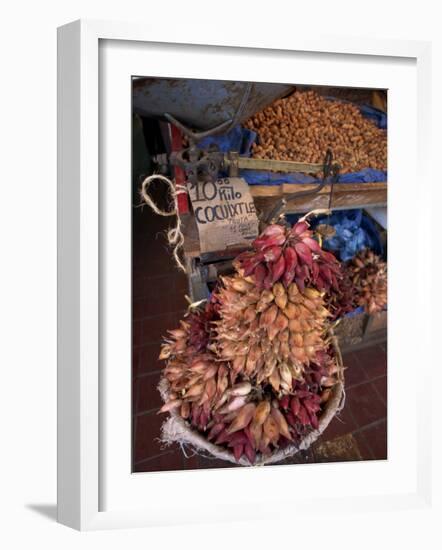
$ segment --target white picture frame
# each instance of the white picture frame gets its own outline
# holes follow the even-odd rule
[[[418,117],[416,142],[404,142],[404,149],[410,146],[410,163],[417,159],[421,181],[427,182],[430,105],[427,86],[430,76],[430,43],[386,40],[368,40],[341,37],[313,38],[297,33],[296,37],[282,37],[264,49],[261,40],[230,43],[228,38],[222,43],[203,45],[190,42],[186,34],[165,40],[164,33],[135,24],[94,21],[76,21],[60,28],[58,32],[58,378],[58,521],[64,524],[82,530],[252,518],[261,518],[264,498],[254,493],[253,487],[272,475],[279,485],[288,483],[293,468],[299,468],[307,480],[310,475],[305,467],[294,467],[151,474],[132,476],[129,483],[130,470],[121,471],[128,453],[106,463],[110,447],[106,437],[107,403],[117,391],[127,391],[127,375],[121,386],[116,372],[109,375],[110,384],[103,385],[103,355],[100,341],[103,324],[102,303],[108,299],[102,285],[103,267],[111,265],[103,257],[103,232],[110,228],[100,221],[103,202],[100,174],[100,119],[107,108],[100,103],[100,77],[103,65],[111,63],[119,75],[118,62],[127,64],[128,52],[99,51],[104,43],[124,45],[124,49],[138,48],[131,58],[136,59],[142,45],[155,45],[161,56],[161,44],[166,44],[172,58],[182,48],[191,54],[196,47],[202,63],[215,49],[233,59],[245,52],[278,56],[299,52],[320,58],[324,65],[333,58],[361,60],[360,55],[390,63],[408,60],[416,67],[417,94],[410,92]],[[322,473],[336,472],[345,490],[334,499],[321,497],[320,491],[312,491],[316,511],[323,514],[332,505],[342,510],[357,508],[364,511],[427,506],[431,497],[430,434],[425,421],[431,405],[419,387],[412,390],[416,393],[416,407],[411,407],[408,421],[413,431],[412,444],[417,453],[397,479],[396,489],[382,493],[377,486],[363,495],[352,493],[353,480],[361,476],[353,464],[321,465]],[[221,488],[230,482],[232,489],[243,484],[249,491],[227,510],[207,506],[209,480]],[[173,484],[194,482],[198,475],[191,514],[161,499],[161,490]],[[426,183],[419,187],[414,198],[401,197],[404,208],[417,204],[421,231],[424,235],[430,221],[425,215],[425,204],[430,201],[431,186]],[[419,320],[421,335],[424,328],[426,336],[418,345],[423,348],[431,335],[429,298],[423,290],[410,300],[410,317],[418,306],[424,313]],[[404,279],[403,284],[412,282],[412,277],[419,277],[421,289],[431,286],[430,243],[419,248],[419,272]],[[400,311],[393,307],[400,292],[393,292],[389,328],[393,349],[399,339],[395,333],[400,322]],[[132,486],[142,484],[158,497],[143,507],[131,496]],[[388,259],[392,266],[390,278],[396,281],[404,250],[395,240]],[[113,489],[110,507],[103,497],[103,484],[111,482],[118,468],[122,476],[118,491]],[[127,160],[130,155],[128,141],[125,152],[121,148],[121,168],[115,170],[128,177]],[[389,404],[389,433],[400,428],[400,422]],[[301,491],[298,498],[283,496],[293,512],[306,497]],[[127,442],[128,427],[125,419],[113,425],[122,433],[122,448]],[[381,463],[373,463],[370,475],[392,476]],[[398,488],[402,478],[413,469],[413,487]],[[119,196],[110,192],[105,202],[113,213]],[[398,200],[397,187],[393,185],[388,198]],[[163,64],[165,75],[182,76],[182,71],[177,74]],[[121,252],[127,256],[128,244],[122,236]],[[407,176],[398,169],[396,177],[401,176],[406,190]],[[124,415],[127,411],[128,394],[122,397]],[[393,239],[398,220],[392,212]],[[393,150],[392,177],[394,182],[396,165]],[[121,366],[121,372],[130,371],[130,363]],[[120,279],[127,281],[128,264]],[[279,495],[265,494],[265,498],[282,499]],[[208,65],[199,76],[208,78]],[[105,171],[112,190],[112,176]],[[407,359],[410,365],[414,357],[412,352]],[[124,138],[128,126],[121,126]],[[110,148],[122,145],[111,141]],[[389,438],[389,447],[397,444]]]

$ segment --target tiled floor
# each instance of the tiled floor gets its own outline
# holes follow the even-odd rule
[[[177,445],[164,449],[159,442],[160,428],[165,416],[156,414],[161,402],[157,387],[162,366],[158,360],[161,338],[167,330],[176,327],[186,308],[187,281],[185,276],[174,267],[164,234],[170,219],[157,217],[146,208],[134,210],[133,275],[133,470],[137,472],[234,466],[223,461],[195,456],[186,457]],[[343,411],[334,419],[318,441],[307,451],[299,453],[284,464],[334,461],[387,459],[387,369],[386,348],[383,343],[372,347],[349,353],[344,353],[344,363],[346,367],[346,402]]]

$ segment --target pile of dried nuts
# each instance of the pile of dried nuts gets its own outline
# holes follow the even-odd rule
[[[362,116],[357,106],[353,104],[326,99],[313,91],[296,91],[289,97],[278,100],[246,121],[244,125],[258,134],[258,142],[253,147],[253,157],[277,160],[286,160],[310,163],[322,163],[328,148],[332,149],[334,160],[341,166],[341,173],[355,172],[367,167],[387,171],[387,130],[380,129],[370,120]]]

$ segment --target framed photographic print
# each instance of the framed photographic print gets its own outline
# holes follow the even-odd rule
[[[271,512],[273,502],[300,513],[307,499],[322,513],[332,504],[365,510],[424,505],[429,497],[430,472],[426,465],[429,437],[423,422],[429,405],[412,377],[426,340],[417,338],[428,321],[415,313],[431,307],[422,291],[410,293],[406,289],[421,288],[430,271],[409,269],[406,250],[415,249],[419,266],[429,266],[428,250],[418,245],[420,232],[408,231],[410,215],[424,231],[428,185],[415,186],[416,174],[425,182],[428,108],[425,83],[429,76],[429,47],[426,43],[296,38],[264,49],[257,43],[196,44],[167,42],[139,25],[80,21],[59,28],[59,385],[58,461],[59,521],[79,529],[91,529],[254,518],[281,514],[281,506]]]

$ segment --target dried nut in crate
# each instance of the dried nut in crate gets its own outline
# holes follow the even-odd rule
[[[333,150],[334,160],[340,165],[342,173],[355,172],[368,167],[383,171],[387,170],[387,130],[380,129],[370,120],[364,117],[356,105],[335,100],[326,99],[313,91],[297,91],[290,96],[278,100],[245,122],[245,126],[258,134],[258,143],[253,146],[253,156],[259,158],[314,163],[322,163],[328,149]]]

